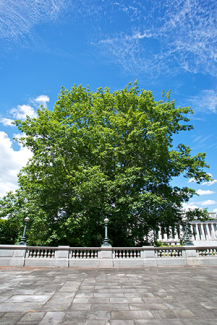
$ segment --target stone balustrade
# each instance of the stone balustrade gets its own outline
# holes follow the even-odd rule
[[[69,251],[69,258],[73,258],[82,259],[82,258],[87,259],[91,258],[91,259],[95,258],[99,258],[98,257],[99,248],[85,248],[81,247],[83,248],[73,248],[73,249]]]
[[[113,258],[119,259],[124,258],[141,258],[141,248],[115,248],[117,249],[113,249]]]
[[[217,265],[217,245],[210,247],[206,246],[162,247],[145,246],[141,247],[71,247],[67,246],[51,247],[36,247],[13,245],[0,245],[0,266],[14,266],[37,267],[63,267],[86,268],[136,267],[159,266],[180,266],[203,265]]]

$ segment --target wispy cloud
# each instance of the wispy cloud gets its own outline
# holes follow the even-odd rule
[[[0,118],[0,123],[1,123],[5,126],[15,126],[12,124],[10,124],[14,121],[12,119],[6,118]]]
[[[17,39],[25,37],[30,33],[32,28],[37,24],[41,22],[47,21],[54,20],[60,15],[61,11],[65,9],[68,5],[66,0],[38,0],[34,1],[30,0],[0,0],[0,38],[11,39]]]
[[[213,194],[216,192],[208,190],[203,190],[199,189],[198,191],[197,189],[197,194],[202,195],[206,195]]]
[[[217,204],[217,202],[214,200],[207,200],[203,201],[197,202],[195,203],[200,204],[203,206]]]
[[[145,73],[151,75],[167,74],[171,75],[181,71],[195,73],[200,72],[216,76],[217,70],[217,26],[216,22],[217,6],[215,1],[185,0],[136,0],[127,1],[121,0],[117,1],[79,0],[74,1],[60,0],[0,0],[0,39],[23,39],[33,33],[34,27],[43,22],[61,21],[61,14],[67,12],[70,24],[78,17],[83,22],[94,22],[93,32],[90,41],[97,49],[97,53],[103,54],[108,60],[120,65],[126,71],[133,71],[137,73]],[[215,109],[211,102],[211,110]],[[120,23],[120,16],[122,19],[123,23]]]
[[[217,91],[212,89],[208,90],[204,90],[199,93],[198,96],[192,97],[189,100],[192,107],[194,109],[198,111],[208,112],[217,113]]]
[[[217,179],[213,179],[215,180],[208,182],[203,182],[205,183],[201,184],[202,186],[205,185],[211,186],[212,185],[216,183],[217,183]]]
[[[216,39],[217,33],[216,17],[217,7],[215,3],[208,3],[197,0],[191,1],[176,0],[164,1],[150,1],[134,2],[134,7],[138,10],[129,11],[129,5],[124,6],[121,0],[117,8],[125,13],[129,18],[134,16],[134,19],[129,21],[129,28],[127,32],[123,30],[115,35],[104,37],[100,40],[96,41],[96,45],[101,48],[103,53],[127,69],[149,73],[177,73],[177,71],[200,72],[216,75],[217,69]],[[137,24],[132,23],[135,19],[135,12]],[[138,20],[140,28],[138,28]]]

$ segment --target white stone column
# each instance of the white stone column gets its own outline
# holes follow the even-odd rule
[[[212,235],[211,224],[207,224],[208,238],[208,240],[212,240]]]
[[[199,241],[202,239],[200,237],[199,224],[196,223],[195,225],[196,227],[196,240]]]
[[[217,239],[216,236],[216,224],[212,223],[211,225],[212,229],[212,239],[215,240]]]
[[[175,227],[175,239],[174,237],[175,241],[179,241],[178,231],[178,227]]]
[[[174,241],[173,231],[172,227],[169,227],[169,235],[168,240],[170,241]]]
[[[205,240],[209,240],[209,232],[208,225],[206,222],[204,225],[205,239]]]
[[[184,238],[184,232],[185,234],[184,229],[181,225],[180,227],[180,238],[184,239],[182,238]]]
[[[163,228],[159,227],[158,236],[158,240],[161,241],[162,241],[162,229]]]
[[[201,235],[201,240],[206,240],[205,234],[204,231],[203,225],[204,224],[200,223]]]
[[[167,236],[167,232],[166,231],[164,232],[164,241],[168,241],[168,236]],[[166,229],[165,229],[166,230]]]
[[[205,223],[204,226],[205,230],[205,234],[206,240],[209,240],[209,228],[207,223]]]
[[[191,224],[192,240],[196,240],[196,235],[195,224]]]

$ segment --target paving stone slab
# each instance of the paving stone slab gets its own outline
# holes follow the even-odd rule
[[[63,312],[47,312],[43,319],[39,322],[39,325],[46,325],[48,324],[57,325],[61,324],[65,316],[65,313]]]
[[[24,324],[39,325],[51,324],[66,325],[72,324],[81,325],[120,325],[124,324],[129,325],[149,324],[162,325],[210,325],[217,324],[217,266],[201,267],[172,267],[136,269],[85,269],[55,268],[37,269],[14,267],[0,268],[0,324],[20,325]]]
[[[23,323],[30,322],[28,323],[34,322],[38,322],[42,320],[45,315],[45,312],[28,312],[30,313],[26,313],[20,320],[19,323]]]
[[[109,325],[109,324],[108,320],[88,320],[83,324],[88,325]]]
[[[22,312],[33,311],[31,312],[41,311],[43,307],[43,304],[39,303],[23,302],[25,303],[4,303],[0,304],[0,312]]]
[[[161,304],[148,304],[144,303],[142,304],[129,304],[129,306],[130,310],[134,311],[139,310],[164,310],[168,308],[165,305]]]
[[[145,320],[141,319],[143,320],[134,320],[135,325],[183,325],[183,323],[179,320],[173,320],[175,319],[171,320]],[[191,325],[191,323],[187,324],[190,325]]]
[[[44,303],[49,300],[51,296],[49,295],[14,295],[14,296],[8,299],[7,302],[25,302],[35,302]]]
[[[119,310],[117,311],[126,310],[130,310],[129,306],[130,305],[121,303],[115,304],[110,303],[108,304],[92,304],[91,307],[91,311],[98,311],[102,310],[110,311]]]
[[[111,314],[111,319],[119,319],[124,320],[124,319],[128,320],[141,319],[150,319],[154,318],[153,314],[149,311],[112,311]]]
[[[24,314],[22,313],[10,312],[5,313],[1,318],[0,316],[0,324],[16,324],[17,322],[18,321],[22,318]]]

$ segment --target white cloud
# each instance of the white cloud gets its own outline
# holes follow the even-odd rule
[[[48,96],[46,95],[42,95],[38,96],[38,97],[34,99],[34,101],[40,104],[41,106],[41,104],[45,107],[47,107],[47,102],[51,101],[50,100]]]
[[[196,182],[197,181],[193,178],[189,179],[188,183]]]
[[[184,210],[186,210],[186,211],[198,209],[198,206],[195,205],[195,203],[189,202],[187,203],[183,203],[182,205]]]
[[[10,110],[10,113],[13,114],[14,118],[19,119],[25,119],[27,115],[32,118],[36,118],[37,116],[37,115],[34,110],[34,108],[29,105],[18,105],[17,108],[14,108]]]
[[[10,123],[14,121],[11,119],[5,118],[1,118],[0,120],[0,124],[1,123],[5,126],[15,126]]]
[[[1,156],[0,163],[0,198],[8,191],[14,190],[18,188],[17,181],[17,175],[20,169],[26,164],[28,160],[33,154],[25,147],[20,147],[20,150],[16,151],[12,148],[12,141],[4,131],[0,131],[0,152]]]
[[[212,211],[217,213],[217,209],[215,209]]]
[[[213,200],[205,200],[207,201],[196,202],[204,206],[206,205],[210,205],[217,204],[217,202]]]
[[[20,140],[18,139],[22,138],[26,138],[26,134],[24,133],[19,133],[17,134],[13,134],[13,138]]]
[[[208,190],[203,190],[199,189],[198,191],[197,189],[197,194],[202,195],[206,195],[213,194],[216,192]]]
[[[217,179],[213,179],[215,180],[208,182],[203,182],[205,183],[201,184],[202,186],[205,185],[211,186],[212,185],[216,183],[217,183]]]

